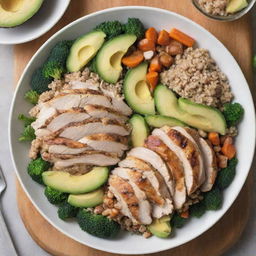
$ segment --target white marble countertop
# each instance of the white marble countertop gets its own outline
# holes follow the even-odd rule
[[[1,118],[0,127],[0,162],[4,171],[8,186],[8,187],[3,196],[1,203],[2,210],[19,255],[24,256],[44,256],[49,255],[44,251],[33,241],[24,227],[19,215],[16,202],[15,185],[15,175],[14,173],[8,146],[8,115],[13,94],[14,83],[13,78],[13,46],[0,46],[0,120]],[[227,252],[226,251],[225,256],[255,256],[256,254],[256,190],[254,190],[253,201],[254,201],[250,219],[245,230],[237,244]],[[256,38],[256,6],[253,11],[254,34],[254,38]],[[256,54],[256,42],[254,42],[254,49]],[[11,255],[0,255],[3,256],[13,256]],[[256,177],[254,183],[256,186]]]

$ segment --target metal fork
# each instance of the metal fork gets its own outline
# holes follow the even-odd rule
[[[1,210],[1,207],[0,209],[0,255],[3,256],[17,256],[17,252],[16,251],[13,243],[4,220]],[[6,184],[1,167],[0,165],[0,196],[1,196],[7,185]]]

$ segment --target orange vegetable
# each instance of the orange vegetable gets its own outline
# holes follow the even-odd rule
[[[186,211],[181,213],[180,216],[183,218],[189,218],[189,211],[188,210]]]
[[[220,145],[220,141],[219,134],[216,132],[211,132],[209,133],[208,134],[208,138],[212,144],[216,146]]]
[[[170,41],[171,41],[168,33],[166,30],[164,30],[160,31],[160,32],[157,39],[157,44],[164,46],[165,46],[169,45]]]
[[[233,158],[236,154],[236,149],[234,145],[233,144],[229,144],[227,143],[223,145],[221,149],[222,153],[226,156],[227,156],[229,160]]]
[[[151,60],[149,68],[150,73],[151,72],[161,72],[162,66],[159,60],[159,58],[160,57],[156,56]]]
[[[153,41],[149,40],[146,38],[144,39],[143,39],[138,42],[138,46],[139,50],[144,51],[142,52],[153,50],[154,52],[155,48],[155,43]]]
[[[123,58],[122,59],[122,63],[126,66],[132,68],[137,66],[144,60],[144,56],[142,52],[140,51],[136,51],[134,52],[130,55]]]
[[[145,35],[146,39],[150,40],[148,41],[153,41],[155,44],[157,40],[157,32],[155,28],[151,27],[150,28],[146,30]]]
[[[172,38],[176,40],[189,47],[192,47],[195,42],[195,40],[189,36],[182,32],[177,29],[174,28],[170,31],[169,36]]]
[[[148,74],[147,72],[146,79],[148,82],[150,86],[150,91],[153,92],[158,83],[159,78],[159,74],[156,72],[149,72]]]

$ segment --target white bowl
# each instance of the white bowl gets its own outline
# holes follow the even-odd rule
[[[157,252],[169,249],[183,244],[197,237],[214,225],[224,214],[235,200],[243,185],[248,174],[254,153],[255,141],[255,113],[251,94],[244,76],[235,60],[226,48],[216,38],[203,28],[190,20],[175,13],[160,9],[145,7],[131,7],[114,8],[94,13],[79,19],[62,29],[48,40],[37,52],[28,64],[18,84],[12,105],[9,130],[10,134],[10,147],[12,152],[12,156],[18,178],[27,194],[39,212],[57,229],[73,239],[81,243],[100,250],[122,254],[143,254]],[[115,239],[101,239],[90,235],[80,229],[77,223],[73,222],[65,222],[59,219],[56,212],[57,208],[49,203],[43,193],[43,187],[32,181],[26,171],[27,165],[29,161],[28,156],[29,143],[26,144],[18,142],[18,138],[23,128],[21,123],[17,119],[18,113],[26,113],[32,107],[23,100],[25,91],[29,90],[29,81],[34,70],[44,62],[52,46],[57,42],[64,39],[73,39],[91,30],[95,25],[107,20],[119,20],[125,22],[128,17],[136,17],[140,18],[146,27],[153,26],[158,29],[163,29],[170,30],[170,28],[175,27],[190,35],[196,39],[199,46],[210,50],[212,56],[217,62],[220,67],[229,78],[235,96],[235,100],[241,103],[245,109],[245,115],[243,120],[239,127],[239,135],[236,142],[238,153],[239,163],[237,167],[237,173],[234,180],[230,186],[224,193],[224,202],[222,208],[217,211],[209,211],[204,216],[199,219],[193,219],[184,227],[176,231],[174,237],[167,239],[161,239],[154,237],[147,239],[136,235],[132,235],[127,232],[123,232]]]
[[[16,27],[10,28],[0,28],[0,44],[9,45],[15,44],[19,44],[34,40],[44,34],[52,28],[59,20],[63,15],[67,8],[71,0],[45,0],[42,5],[38,12],[30,19],[24,23]]]

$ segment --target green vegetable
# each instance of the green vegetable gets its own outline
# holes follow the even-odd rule
[[[93,58],[90,63],[89,66],[90,71],[92,72],[97,73],[96,66],[96,58]]]
[[[42,68],[38,68],[37,71],[36,69],[32,75],[32,77],[30,83],[31,88],[35,91],[40,94],[48,90],[49,90],[48,86],[52,81],[54,79],[50,78],[47,78],[43,76]]]
[[[219,188],[215,187],[210,191],[205,193],[204,196],[204,200],[203,200],[206,207],[206,210],[217,210],[221,208],[222,203],[223,199],[221,191],[220,192]]]
[[[184,218],[183,218],[176,212],[175,212],[172,217],[171,220],[171,227],[176,228],[182,228],[184,226],[188,219]]]
[[[225,168],[221,169],[218,173],[218,175],[216,180],[216,184],[218,188],[222,190],[226,188],[230,185],[234,178],[236,173],[236,166],[238,162],[238,159],[236,158],[234,158],[228,161],[228,166]]]
[[[107,36],[107,39],[110,39],[123,33],[123,25],[118,21],[107,21],[100,24],[94,29],[103,31]]]
[[[78,210],[79,209],[71,205],[67,202],[66,201],[64,202],[59,206],[58,211],[58,217],[63,220],[65,220],[69,218],[76,217]]]
[[[228,127],[234,126],[238,124],[238,123],[242,118],[244,114],[244,110],[240,103],[228,103],[223,105],[225,106],[224,107],[223,114],[226,120]]]
[[[50,60],[44,65],[43,70],[43,74],[46,78],[50,78],[51,77],[55,79],[60,79],[63,73],[65,73],[66,69],[65,65],[62,64],[58,61],[54,60]]]
[[[112,237],[117,234],[120,229],[120,228],[119,224],[102,215],[97,215],[85,210],[86,209],[81,209],[78,213],[77,217],[78,223],[81,229],[87,232],[92,235],[103,238],[107,238]]]
[[[28,90],[30,91],[26,92],[24,97],[25,99],[26,100],[30,103],[36,105],[38,101],[39,97],[39,95],[36,91],[32,90]]]
[[[50,163],[46,161],[45,161],[40,157],[37,158],[37,159],[30,161],[30,162],[27,168],[28,173],[34,181],[39,182],[37,183],[43,184],[42,175],[43,172],[48,170],[50,167]]]
[[[31,141],[35,139],[36,138],[35,133],[35,131],[31,125],[27,125],[29,126],[26,126],[23,132],[19,138],[19,141]]]
[[[140,39],[144,37],[145,30],[143,25],[141,21],[137,18],[128,18],[128,20],[127,22],[123,27],[124,32],[128,34],[132,34],[136,35],[137,39]]]
[[[253,67],[256,68],[256,54],[253,58]]]
[[[200,202],[192,205],[191,205],[189,209],[190,215],[191,216],[199,218],[206,212],[206,207],[203,201]]]
[[[36,118],[32,117],[28,117],[23,114],[20,114],[18,117],[18,119],[24,122],[24,126],[26,127],[30,125],[30,124],[36,120]]]
[[[65,201],[66,199],[67,201],[68,194],[58,191],[48,186],[45,189],[44,193],[48,200],[51,204],[59,204]]]

